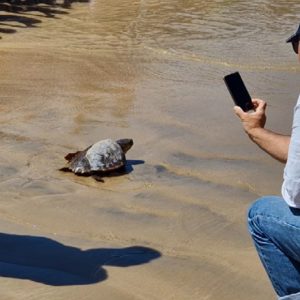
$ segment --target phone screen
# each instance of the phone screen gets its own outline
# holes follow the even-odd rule
[[[239,106],[246,112],[250,110],[254,109],[252,101],[250,96],[242,79],[239,73],[235,72],[224,77],[224,80],[229,91],[232,97],[235,104]]]

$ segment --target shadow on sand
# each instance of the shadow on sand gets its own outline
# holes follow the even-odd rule
[[[117,249],[115,248],[105,248],[82,250],[78,248],[64,245],[54,240],[44,237],[17,235],[0,233],[0,276],[13,278],[30,280],[53,286],[78,285],[85,285],[100,282],[108,278],[107,273],[103,266],[127,267],[134,266],[148,263],[152,260],[159,258],[161,256],[160,252],[150,248],[139,246],[135,246]]]
[[[126,160],[126,165],[122,168],[119,169],[115,171],[111,171],[100,175],[100,178],[111,177],[121,176],[129,174],[134,171],[134,166],[137,165],[143,164],[146,162],[143,160]],[[99,181],[103,181],[105,180],[101,180]]]
[[[57,18],[56,15],[68,14],[68,11],[66,10],[71,8],[72,3],[77,2],[89,2],[89,0],[62,0],[62,2],[58,2],[54,0],[0,0],[0,33],[9,34],[17,32],[16,28],[26,28],[35,27],[42,22],[39,18],[44,17],[51,18]],[[39,17],[38,19],[34,13],[39,12]],[[3,14],[4,11],[7,14]]]
[[[143,160],[126,160],[125,171],[126,174],[128,174],[132,172],[133,172],[134,168],[135,164],[136,165],[144,164],[146,162]]]

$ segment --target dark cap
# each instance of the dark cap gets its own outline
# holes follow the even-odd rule
[[[291,36],[286,40],[287,43],[292,42],[296,40],[299,40],[300,38],[300,26],[299,24],[298,30]]]

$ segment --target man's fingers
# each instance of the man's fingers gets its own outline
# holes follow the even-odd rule
[[[242,119],[245,113],[241,108],[242,107],[237,106],[233,106],[235,107],[233,108],[235,113],[238,117]]]
[[[264,112],[266,109],[267,104],[264,100],[258,99],[252,99],[252,101],[254,105],[256,111],[260,112]]]
[[[258,99],[252,99],[252,102],[254,106],[254,112],[251,112],[251,115],[254,116],[261,116],[265,115],[265,112],[267,104],[264,100]],[[241,107],[237,106],[234,106],[234,111],[237,116],[243,121],[243,120],[247,120],[249,117],[249,113],[243,111]]]

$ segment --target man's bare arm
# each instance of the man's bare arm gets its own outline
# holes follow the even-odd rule
[[[248,135],[252,141],[253,141],[262,149],[274,158],[281,162],[285,163],[287,161],[288,151],[290,140],[290,136],[282,135],[271,131],[264,128],[266,121],[266,116],[265,112],[266,108],[266,102],[262,100],[258,99],[252,99],[255,109],[255,111],[251,113],[247,113],[243,111],[240,107],[236,106],[234,107],[234,111],[241,120],[245,131]]]
[[[282,135],[263,128],[256,128],[249,131],[248,134],[252,141],[253,141],[262,149],[274,158],[283,163],[286,163],[288,155],[288,151],[290,140],[290,136]]]

